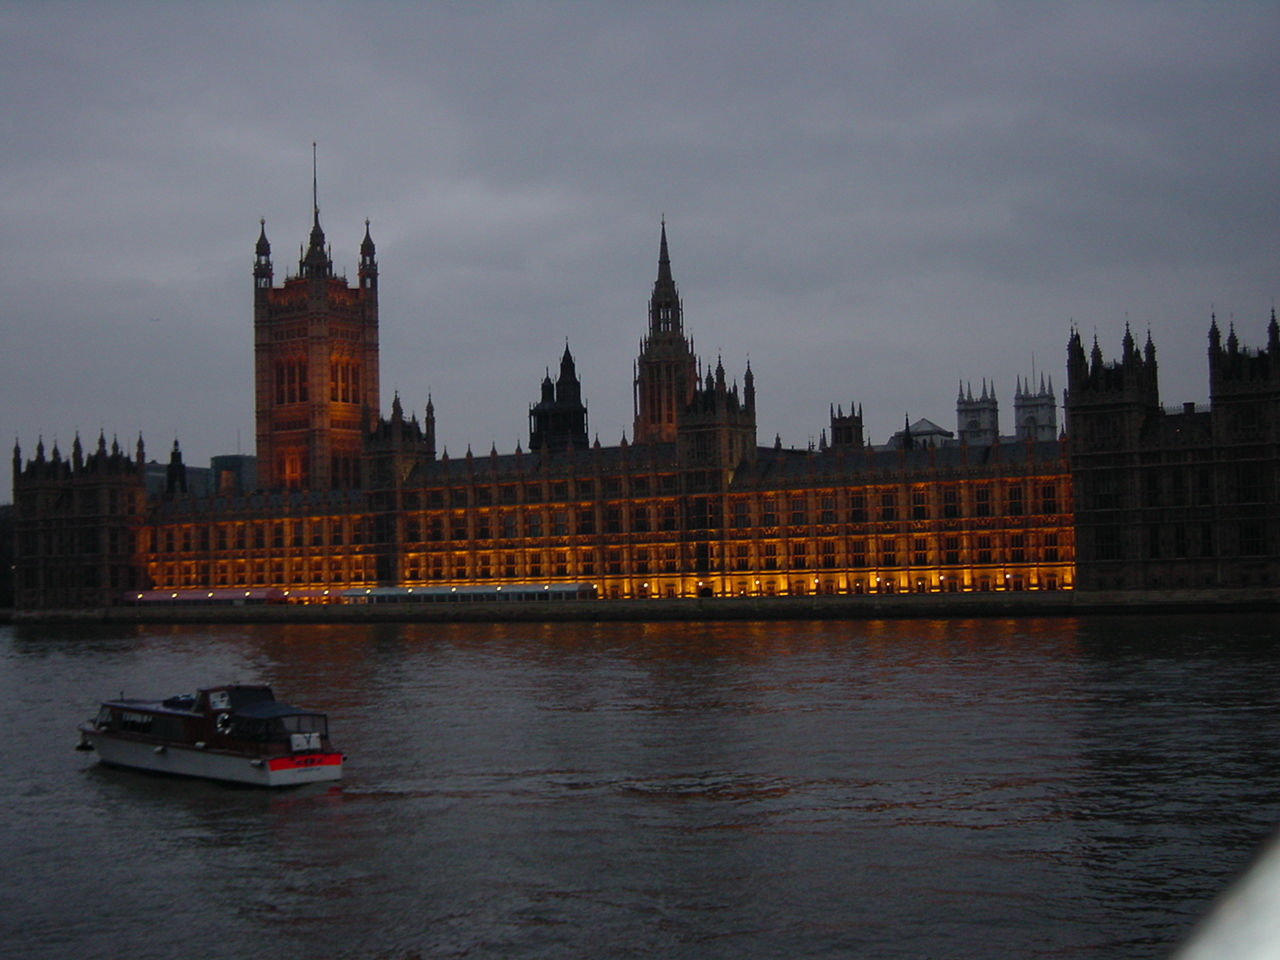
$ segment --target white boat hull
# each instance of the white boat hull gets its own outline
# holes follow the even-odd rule
[[[91,723],[80,728],[84,740],[90,744],[103,764],[163,773],[271,787],[296,785],[341,779],[343,754],[318,752],[276,757],[248,757],[242,754],[199,748],[193,745],[166,743],[123,737],[95,729]]]

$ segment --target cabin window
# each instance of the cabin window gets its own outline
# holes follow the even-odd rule
[[[262,718],[232,715],[230,731],[230,735],[237,739],[265,742],[287,742],[292,734],[318,734],[322,737],[327,737],[327,718],[321,714],[300,714],[291,716],[268,718]]]

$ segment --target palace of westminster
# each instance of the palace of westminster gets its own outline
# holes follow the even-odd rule
[[[1000,436],[995,389],[960,390],[956,434],[925,420],[909,424],[882,447],[864,442],[861,410],[834,408],[816,449],[758,445],[753,372],[730,385],[721,363],[703,373],[685,331],[663,224],[646,334],[635,366],[633,439],[608,448],[588,440],[586,409],[569,346],[531,409],[528,449],[459,458],[436,454],[433,404],[419,421],[395,399],[388,418],[380,415],[378,269],[367,223],[355,286],[335,274],[316,209],[310,242],[294,273],[277,286],[265,224],[257,242],[253,271],[256,457],[215,457],[209,471],[185,466],[176,441],[168,465],[147,462],[141,437],[132,452],[100,435],[95,449],[13,451],[14,596],[17,609],[99,608],[149,596],[233,596],[268,591],[291,602],[333,602],[362,590],[578,584],[603,600],[665,597],[987,591],[1229,589],[1280,585],[1280,333],[1273,309],[1265,348],[1248,349],[1210,323],[1208,408],[1165,409],[1160,404],[1154,344],[1138,347],[1126,329],[1120,359],[1107,363],[1096,342],[1088,353],[1075,330],[1068,341],[1064,423],[1059,427],[1052,385],[1018,381],[1014,436]]]

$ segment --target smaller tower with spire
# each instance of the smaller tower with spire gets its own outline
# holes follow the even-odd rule
[[[706,473],[725,472],[725,482],[742,463],[755,461],[757,452],[754,378],[749,366],[744,377],[745,386],[741,395],[736,382],[728,384],[722,361],[718,357],[715,370],[707,372],[703,386],[695,390],[691,401],[680,412],[678,419],[678,455],[684,465]]]
[[[975,399],[971,385],[961,383],[957,403],[957,431],[961,442],[973,446],[988,446],[999,442],[999,420],[998,403],[993,383],[989,386],[985,377],[982,381],[980,395]]]
[[[316,152],[313,144],[313,215],[309,244],[300,256],[297,275],[286,278],[282,287],[274,286],[270,247],[262,220],[254,258],[254,316],[257,482],[265,489],[344,489],[360,487],[362,453],[366,433],[376,428],[380,410],[379,346],[376,250],[368,222],[359,250],[359,280],[355,287],[336,274],[319,216]]]
[[[558,379],[553,383],[549,371],[542,382],[540,401],[530,407],[530,449],[557,452],[569,449],[588,449],[590,445],[587,427],[587,409],[581,398],[581,385],[576,373],[575,364],[567,342],[561,360]]]
[[[633,438],[636,443],[670,442],[676,440],[678,415],[691,401],[698,385],[697,363],[692,344],[683,332],[682,303],[672,275],[664,217],[661,228],[658,274],[649,303],[649,330],[642,342],[634,373],[634,419]],[[749,381],[745,389],[754,392]]]
[[[1014,412],[1016,438],[1024,440],[1053,440],[1058,437],[1057,408],[1051,377],[1047,380],[1042,372],[1037,390],[1033,388],[1031,380],[1024,381],[1018,376],[1015,389]]]
[[[832,406],[830,413],[830,448],[836,450],[861,449],[864,445],[863,419],[861,404],[856,407],[851,402],[849,414],[845,414],[841,406]]]

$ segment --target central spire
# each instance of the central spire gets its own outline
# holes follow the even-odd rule
[[[313,201],[314,221],[318,228],[318,172],[317,149],[317,144],[313,140]]]
[[[682,305],[671,270],[664,215],[661,224],[658,276],[653,286],[649,305],[650,323],[648,335],[641,341],[641,352],[636,364],[634,386],[635,417],[633,436],[637,443],[672,442],[676,439],[677,418],[693,398],[698,381],[697,363],[690,343],[683,332]]]
[[[661,221],[661,233],[659,262],[658,283],[673,283],[668,250],[668,244],[665,229],[665,215]]]
[[[664,217],[661,222],[660,247],[657,278],[654,284],[650,304],[650,336],[659,338],[673,336],[682,336],[682,307],[677,289],[672,276]]]
[[[319,221],[317,159],[317,145],[313,141],[313,226],[311,231],[309,248],[300,261],[300,276],[307,278],[325,278],[332,275],[332,263],[326,251],[325,236]]]

